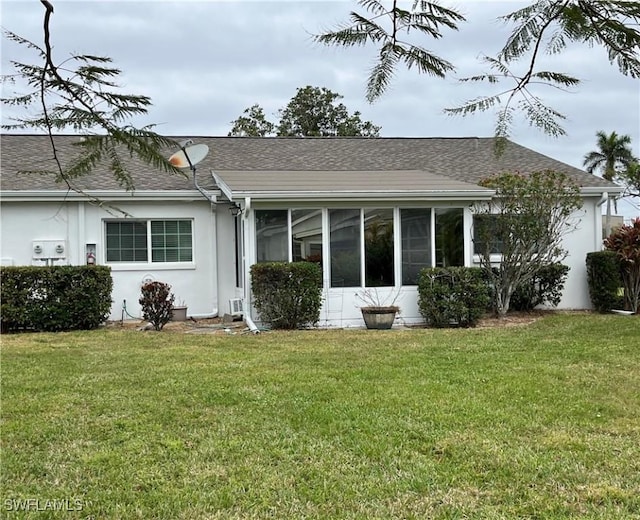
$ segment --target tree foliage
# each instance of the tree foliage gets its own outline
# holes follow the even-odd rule
[[[568,252],[562,248],[562,238],[575,229],[577,222],[572,220],[572,214],[582,206],[578,186],[563,173],[551,171],[545,171],[524,175],[517,173],[507,173],[494,176],[481,181],[481,185],[495,190],[495,195],[489,203],[475,205],[474,212],[478,215],[491,216],[492,226],[480,226],[474,229],[474,240],[486,278],[494,288],[496,313],[502,317],[509,309],[511,297],[518,286],[527,284],[540,272],[541,268],[563,260]],[[492,247],[496,242],[501,244],[501,259],[499,265],[492,263]]]
[[[443,77],[454,69],[451,63],[429,51],[425,48],[410,41],[409,33],[413,32],[431,38],[438,39],[443,36],[442,29],[446,28],[457,30],[457,24],[466,19],[455,10],[443,7],[435,2],[416,0],[410,9],[405,9],[395,0],[387,7],[387,2],[375,0],[358,0],[358,4],[368,12],[368,16],[352,11],[349,17],[350,21],[339,26],[336,30],[314,36],[315,41],[328,45],[337,45],[346,47],[359,46],[371,43],[379,46],[378,60],[371,70],[367,79],[366,92],[367,99],[372,102],[381,96],[390,84],[395,70],[398,64],[403,64],[409,69],[416,68],[419,72],[439,77]],[[408,36],[404,40],[401,35]]]
[[[544,85],[562,89],[578,85],[581,80],[562,72],[536,69],[541,54],[559,54],[572,42],[603,47],[608,54],[609,61],[617,66],[622,74],[636,78],[640,76],[640,32],[637,27],[640,20],[640,3],[614,0],[535,0],[526,6],[499,18],[514,28],[500,52],[494,57],[485,56],[482,61],[489,69],[485,73],[460,79],[464,82],[481,82],[497,85],[501,82],[507,82],[507,86],[494,94],[479,96],[459,106],[445,109],[445,113],[464,116],[496,108],[495,133],[499,149],[503,146],[512,126],[515,114],[520,113],[532,125],[553,136],[566,134],[561,123],[566,116],[548,105],[530,89],[534,85]],[[410,33],[437,39],[442,37],[441,28],[457,29],[457,23],[465,20],[463,16],[454,10],[443,7],[434,2],[415,0],[410,10],[401,8],[399,0],[357,0],[366,14],[351,12],[348,21],[336,29],[315,36],[315,41],[328,45],[347,47],[375,44],[379,50],[378,58],[368,77],[366,90],[369,101],[375,100],[386,91],[397,66],[402,63],[408,68],[440,77],[454,70],[453,64],[435,56],[410,39]],[[514,65],[523,63],[522,71],[516,71]]]
[[[631,149],[631,137],[628,135],[619,135],[614,131],[607,135],[603,130],[596,133],[597,143],[597,149],[586,154],[583,160],[583,164],[588,172],[593,174],[597,171],[601,172],[604,179],[612,181],[634,161],[634,157]]]
[[[640,218],[636,218],[630,225],[624,225],[619,227],[610,235],[605,239],[604,244],[606,249],[615,252],[618,256],[620,261],[622,278],[624,289],[625,304],[628,309],[636,313],[640,312]]]
[[[640,163],[636,160],[628,165],[626,169],[618,173],[618,179],[626,185],[626,195],[636,197],[640,197]]]
[[[231,122],[233,126],[228,135],[233,136],[244,136],[263,137],[267,135],[290,136],[314,136],[318,137],[337,136],[354,136],[375,137],[379,135],[380,128],[369,121],[363,121],[360,112],[356,111],[351,115],[344,103],[337,103],[343,96],[323,87],[317,87],[308,86],[299,88],[294,96],[284,108],[279,111],[280,120],[277,125],[266,120],[263,108],[256,104],[244,111],[242,116]]]
[[[266,119],[263,108],[255,104],[244,110],[243,115],[231,122],[233,125],[231,130],[227,136],[248,137],[263,137],[274,134],[275,125]]]
[[[593,174],[597,171],[601,172],[604,179],[611,181],[618,180],[623,171],[627,171],[635,160],[630,146],[631,142],[631,137],[627,135],[619,135],[614,131],[607,135],[603,130],[596,133],[597,143],[597,149],[586,154],[583,160],[583,164],[588,172]],[[607,202],[605,222],[605,234],[609,235],[611,231],[611,198],[607,198]]]
[[[172,173],[180,173],[167,160],[161,152],[162,148],[175,144],[172,140],[155,133],[152,126],[137,128],[127,123],[132,117],[146,114],[152,102],[147,96],[121,93],[116,81],[122,71],[112,66],[112,58],[89,54],[73,55],[59,63],[54,62],[49,25],[54,6],[46,0],[40,0],[45,8],[43,27],[44,43],[42,47],[9,31],[4,32],[6,38],[35,52],[38,58],[36,64],[10,61],[16,73],[3,76],[3,84],[26,84],[28,91],[1,98],[4,106],[24,109],[25,117],[11,117],[11,123],[1,126],[5,130],[34,130],[48,132],[56,170],[39,172],[54,175],[57,181],[65,184],[69,190],[84,193],[75,181],[88,173],[99,164],[105,164],[121,185],[129,191],[135,186],[126,165],[126,157],[136,157],[155,168]],[[63,164],[52,135],[68,128],[84,137],[76,143],[78,154],[71,162]]]

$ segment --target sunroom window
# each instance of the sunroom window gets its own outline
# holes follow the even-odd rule
[[[464,239],[463,210],[460,208],[435,208],[436,250],[436,266],[440,267],[459,266],[464,266]]]
[[[331,288],[352,287],[392,287],[397,284],[408,285],[417,285],[420,272],[423,268],[437,266],[463,266],[465,261],[463,222],[464,209],[460,208],[331,208],[326,209],[315,208],[311,209],[272,209],[255,211],[256,246],[256,262],[275,261],[312,261],[324,265],[323,248],[329,251],[327,274]],[[328,236],[323,233],[324,226],[328,224]],[[322,221],[325,214],[328,222]]]
[[[322,249],[323,245],[322,234],[322,210],[318,209],[302,209],[298,210],[291,210],[292,248],[292,257],[293,261],[307,261],[322,264]]]
[[[431,208],[421,208],[417,209],[400,209],[401,225],[402,249],[402,285],[417,285],[420,271],[424,268],[432,266],[431,221]]]
[[[361,230],[360,209],[330,209],[329,213],[331,264],[331,287],[356,287],[361,286]]]
[[[260,210],[256,212],[256,236],[257,262],[284,261],[289,261],[288,246],[288,210]]]
[[[390,207],[385,209],[368,209],[364,211],[365,269],[365,286],[370,287],[394,286],[394,254],[393,211]]]

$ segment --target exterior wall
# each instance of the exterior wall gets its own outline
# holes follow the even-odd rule
[[[65,204],[50,202],[29,203],[25,202],[14,203],[3,201],[0,205],[0,253],[3,265],[44,265],[44,262],[33,260],[33,241],[64,241],[66,245],[66,251],[63,259],[56,261],[56,265],[71,265],[80,263],[79,250],[75,241],[69,241],[70,237],[78,237],[78,205],[70,203]]]
[[[363,327],[364,323],[360,309],[363,303],[359,296],[365,290],[361,287],[331,288],[329,262],[326,260],[323,264],[323,301],[318,326],[323,327]],[[396,317],[395,325],[412,325],[424,323],[424,319],[419,311],[417,286],[397,286],[395,287],[381,287],[376,289],[380,302],[389,305],[393,304],[400,307],[401,311]],[[323,208],[323,258],[330,259],[329,240],[329,225],[326,210],[330,208],[395,208],[399,206],[383,202],[363,204],[358,202],[338,203],[293,203],[288,205],[294,209],[315,208]],[[256,231],[254,210],[269,209],[287,209],[287,204],[280,203],[254,204],[252,210],[243,216],[245,220],[246,277],[249,281],[249,268],[256,260]],[[470,202],[461,202],[442,203],[428,202],[405,203],[399,207],[417,208],[463,208],[464,229],[471,229],[472,217],[470,209]],[[246,288],[244,299],[249,303],[253,318],[259,322],[259,315],[251,305],[251,296],[250,287]],[[463,236],[465,251],[470,252],[471,236],[470,231]],[[396,238],[395,247],[396,259],[400,256],[400,243]],[[472,254],[465,255],[465,264],[470,267]],[[400,264],[396,262],[396,280],[400,279]],[[397,225],[393,232],[396,237],[400,237],[400,231]],[[432,242],[436,239],[432,235]]]
[[[572,220],[578,227],[565,238],[564,248],[570,252],[562,262],[570,267],[559,309],[591,309],[586,272],[586,254],[601,249],[602,240],[601,235],[602,216],[597,197],[585,198],[584,206],[573,214]],[[357,296],[363,292],[363,287],[330,288],[330,270],[328,262],[323,262],[324,290],[319,326],[324,327],[363,327],[364,323],[359,308],[363,303]],[[377,288],[379,299],[386,305],[393,303],[401,308],[394,325],[423,323],[423,318],[419,312],[417,286],[398,286]],[[464,207],[464,226],[465,266],[477,266],[473,256],[473,243],[472,230],[473,216],[468,203],[452,203],[447,207]],[[247,260],[249,265],[255,262],[255,222],[252,214],[247,220],[246,236]],[[324,223],[323,258],[329,259],[328,223],[325,215]],[[276,205],[259,205],[256,209],[275,209]],[[432,207],[445,207],[441,205],[430,203],[423,206]],[[396,259],[399,258],[399,245],[396,239]],[[250,302],[250,291],[246,292],[245,300]],[[349,207],[361,207],[359,203],[351,203]],[[316,204],[312,207],[327,207],[327,204]],[[421,206],[412,203],[410,207]],[[386,207],[382,203],[376,207]],[[296,204],[291,207],[302,207]],[[257,314],[253,308],[255,319]],[[280,204],[279,209],[285,208]]]
[[[219,298],[217,280],[216,209],[207,201],[173,201],[169,202],[123,202],[115,205],[131,214],[133,218],[148,219],[193,219],[193,262],[164,264],[146,263],[111,264],[114,286],[112,295],[113,301],[110,319],[118,320],[124,317],[141,317],[139,302],[141,284],[146,280],[155,280],[169,283],[176,298],[176,304],[183,301],[188,305],[188,316],[203,316],[217,314]],[[86,244],[96,244],[96,264],[105,264],[104,220],[118,217],[96,206],[83,202],[15,202],[3,200],[1,206],[1,256],[5,265],[44,265],[43,261],[33,261],[33,240],[65,240],[69,254],[54,264],[79,265],[86,263]],[[126,314],[123,310],[126,301]]]
[[[590,252],[602,250],[602,214],[601,207],[597,205],[598,197],[585,198],[584,207],[573,214],[577,222],[577,229],[565,238],[564,248],[570,252],[563,263],[570,267],[562,298],[558,308],[563,309],[592,309],[588,286],[586,264],[586,255]]]
[[[250,309],[249,267],[255,260],[255,226],[252,210],[248,210],[241,216],[244,227],[244,288],[236,287],[236,250],[234,220],[224,204],[214,206],[204,201],[136,202],[117,203],[119,207],[130,213],[134,218],[149,219],[193,218],[194,262],[182,264],[155,264],[149,263],[111,264],[114,283],[113,302],[110,319],[117,320],[127,316],[140,317],[139,297],[142,281],[153,279],[171,284],[177,302],[184,301],[188,306],[188,315],[198,317],[229,313],[229,299],[243,296]],[[66,250],[63,258],[54,264],[81,265],[86,262],[86,244],[96,244],[96,263],[105,264],[104,237],[104,220],[116,218],[102,209],[84,202],[15,202],[4,199],[0,205],[0,255],[3,265],[44,265],[42,261],[33,260],[33,241],[63,240]],[[586,198],[584,208],[577,212],[578,229],[566,238],[565,246],[570,252],[564,262],[571,267],[559,309],[590,309],[585,260],[587,253],[601,249],[602,216],[597,197]],[[362,288],[330,288],[328,262],[324,262],[324,301],[319,325],[327,327],[363,326],[358,295]],[[417,287],[413,286],[377,289],[380,297],[388,303],[396,297],[395,304],[401,308],[396,324],[415,324],[423,321],[418,309]],[[456,206],[464,206],[466,265],[473,265],[471,228],[472,216],[467,203]],[[325,258],[329,258],[329,242],[325,239],[323,245]],[[328,236],[328,224],[325,217],[324,234]],[[308,207],[328,207],[317,203]],[[358,203],[350,203],[349,207],[360,207]]]
[[[242,288],[237,286],[236,278],[236,248],[235,225],[235,218],[231,216],[227,205],[222,204],[217,207],[216,220],[216,227],[217,245],[216,249],[217,261],[217,277],[218,311],[220,316],[230,312],[229,300],[233,298],[243,298]]]
[[[589,197],[584,199],[584,204],[582,208],[573,213],[569,220],[570,225],[575,225],[575,229],[564,237],[563,248],[568,251],[568,256],[561,262],[570,268],[565,284],[561,300],[556,308],[565,310],[580,309],[592,309],[589,293],[586,266],[586,256],[589,252],[602,250],[602,218],[601,209],[597,204],[599,198]],[[472,265],[479,266],[479,259],[472,257]],[[496,255],[496,262],[499,262],[499,255]]]

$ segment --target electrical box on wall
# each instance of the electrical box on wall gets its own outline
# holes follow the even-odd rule
[[[32,258],[36,260],[49,261],[61,260],[67,258],[67,244],[65,240],[34,240],[32,243]]]
[[[95,265],[97,262],[97,251],[95,243],[87,243],[85,246],[86,265]]]

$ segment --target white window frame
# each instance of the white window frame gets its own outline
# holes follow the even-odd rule
[[[114,219],[104,220],[103,233],[104,231],[104,263],[111,266],[114,269],[130,266],[144,266],[179,268],[192,268],[195,263],[195,226],[194,219],[190,218],[149,218],[145,219]],[[169,261],[153,261],[152,231],[151,230],[152,222],[186,222],[190,222],[191,232],[191,260]],[[130,260],[120,261],[108,260],[108,254],[107,229],[108,225],[115,223],[141,223],[145,224],[146,230],[147,261],[134,261]]]

